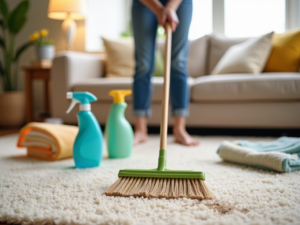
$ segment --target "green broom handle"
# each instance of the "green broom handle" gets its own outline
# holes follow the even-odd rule
[[[164,62],[165,60],[164,73],[163,93],[162,104],[162,115],[161,119],[160,138],[160,148],[159,157],[158,170],[164,170],[166,165],[166,146],[167,140],[168,118],[169,97],[170,75],[171,53],[171,42],[172,32],[171,27],[169,23],[167,23],[166,26],[166,34],[165,53],[165,57]]]

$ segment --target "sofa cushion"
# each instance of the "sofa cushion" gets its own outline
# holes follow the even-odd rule
[[[118,40],[112,40],[104,38],[102,38],[104,43],[107,56],[107,70],[106,77],[132,77],[134,73],[135,62],[134,55],[134,46],[133,39],[131,38],[125,38]]]
[[[274,32],[269,33],[257,38],[252,38],[245,41],[239,44],[230,47],[219,61],[216,66],[212,72],[213,75],[220,74],[242,73],[246,73],[257,74],[261,73],[269,56],[272,46],[272,41]]]
[[[294,30],[290,30],[284,33],[280,34],[275,34],[273,42],[273,47],[269,58],[266,64],[264,71],[267,72],[295,72],[299,71],[300,63],[300,29],[296,29]]]
[[[76,84],[72,87],[72,91],[87,91],[92,93],[98,98],[98,102],[99,101],[113,102],[113,98],[108,94],[110,90],[119,89],[130,89],[132,88],[132,84],[133,78],[129,77],[108,77],[106,78],[100,78],[86,79]],[[126,96],[125,101],[131,100],[131,96]]]
[[[133,78],[122,77],[115,78],[111,77],[109,78],[100,78],[86,79],[76,84],[72,87],[72,91],[87,91],[93,93],[98,99],[98,101],[105,102],[111,102],[113,101],[112,97],[108,95],[109,91],[117,89],[132,89]],[[152,102],[161,102],[162,97],[163,81],[163,77],[152,77],[151,81],[153,86]],[[132,101],[132,95],[126,96],[125,101],[129,102]],[[189,78],[188,81],[190,87],[194,82],[194,78]]]
[[[255,76],[247,74],[238,74],[216,75],[211,75],[194,79],[194,83],[191,89],[191,101],[196,102],[230,102],[261,101],[269,101],[292,100],[300,100],[300,73],[262,73],[261,75]]]
[[[207,55],[208,43],[210,36],[206,35],[202,37],[191,41],[190,41],[188,57],[187,65],[189,73],[191,77],[197,77],[207,75]]]
[[[208,52],[208,74],[212,74],[211,73],[219,61],[228,49],[232,46],[243,42],[248,39],[246,38],[229,38],[221,34],[212,34],[210,38],[210,42]]]

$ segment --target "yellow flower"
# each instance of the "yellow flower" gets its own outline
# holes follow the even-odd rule
[[[36,41],[40,36],[38,32],[36,32],[32,34],[29,38],[30,41]]]
[[[43,37],[47,36],[48,34],[48,30],[47,29],[43,29],[40,31],[40,35]]]

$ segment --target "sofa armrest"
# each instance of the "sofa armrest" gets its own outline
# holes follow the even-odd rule
[[[73,52],[61,52],[56,55],[53,61],[53,65],[51,71],[51,91],[50,95],[51,111],[51,116],[61,118],[68,124],[68,117],[65,112],[67,107],[71,103],[66,98],[66,92],[71,91],[72,86],[80,81],[92,78],[100,77],[104,76],[104,69],[105,55],[98,55],[85,53]]]

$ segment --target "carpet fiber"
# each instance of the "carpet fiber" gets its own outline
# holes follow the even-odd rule
[[[200,147],[184,147],[172,142],[173,138],[170,136],[168,140],[168,160],[167,165],[169,169],[204,170],[207,178],[206,183],[217,196],[216,200],[202,201],[187,199],[158,199],[110,197],[101,194],[117,179],[118,170],[125,168],[155,168],[157,164],[159,140],[159,136],[151,136],[149,142],[134,148],[133,156],[128,159],[117,159],[111,160],[107,158],[106,149],[100,167],[82,170],[74,169],[74,164],[72,159],[53,162],[43,161],[26,157],[25,150],[15,148],[17,135],[11,135],[0,138],[0,222],[31,224],[299,224],[300,218],[300,172],[282,173],[270,172],[239,165],[222,162],[216,152],[217,148],[223,139],[232,141],[237,138],[223,137],[197,137],[202,143]],[[271,141],[275,139],[259,138],[247,138],[251,141]]]

